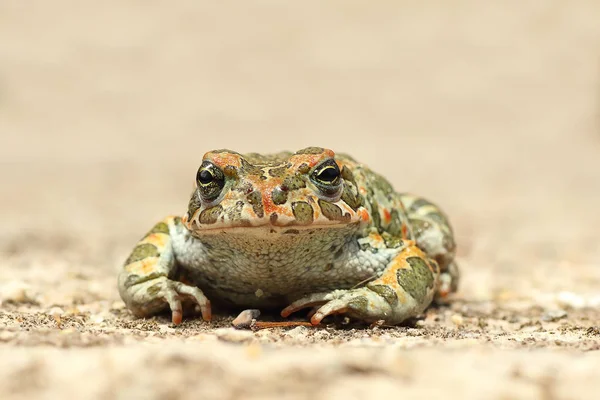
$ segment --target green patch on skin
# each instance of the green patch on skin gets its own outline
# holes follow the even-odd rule
[[[240,155],[240,153],[227,149],[216,149],[218,150],[213,150],[209,152],[212,153],[217,154],[224,153],[228,153],[238,155]]]
[[[372,172],[372,176],[369,182],[370,187],[381,193],[386,196],[394,192],[393,188],[389,182],[384,178],[380,175]]]
[[[174,225],[178,226],[182,224],[182,218],[180,217],[175,217],[173,221]]]
[[[324,152],[324,149],[320,147],[307,147],[307,148],[296,151],[295,155],[306,154],[314,154],[312,155],[320,154]]]
[[[442,213],[438,210],[439,211],[433,211],[429,213],[426,214],[425,217],[428,218],[441,225],[449,226],[449,223],[447,217]]]
[[[223,169],[223,171],[224,175],[230,178],[238,178],[238,171],[236,167],[229,165]]]
[[[307,225],[312,223],[314,219],[312,206],[305,202],[293,202],[292,205],[292,210],[297,222],[302,225]]]
[[[352,299],[348,302],[348,308],[349,308],[353,311],[361,313],[365,313],[368,309],[369,302],[367,298],[367,297],[361,295]],[[349,313],[352,314],[352,312]]]
[[[145,243],[139,245],[134,248],[132,252],[128,258],[125,262],[125,266],[126,265],[142,260],[146,258],[155,257],[159,257],[160,253],[158,249],[155,245],[149,243]]]
[[[128,288],[137,284],[163,277],[165,277],[165,275],[161,273],[157,272],[152,272],[152,273],[142,276],[134,274],[128,276],[125,281],[124,283],[124,287]]]
[[[156,224],[148,233],[147,235],[160,233],[165,234],[170,234],[169,229],[167,224],[163,222],[159,222],[161,223]]]
[[[260,192],[258,191],[254,191],[247,196],[247,200],[249,204],[251,204],[254,212],[258,218],[262,218],[264,215],[264,210],[262,202],[262,196]]]
[[[426,231],[432,227],[431,223],[425,220],[418,218],[411,218],[410,222],[413,233],[416,238],[420,237],[422,233]]]
[[[355,211],[362,205],[362,196],[359,195],[356,186],[352,183],[348,181],[344,181],[343,186],[343,192],[341,198],[345,203]]]
[[[396,293],[392,287],[385,285],[378,285],[370,284],[366,287],[376,293],[385,299],[388,304],[393,307],[398,303],[398,298]]]
[[[298,168],[298,172],[300,172],[302,174],[307,174],[310,170],[310,166],[306,163],[302,163]]]
[[[304,178],[300,175],[293,175],[295,176],[290,176],[285,179],[284,180],[281,186],[281,188],[285,190],[292,191],[302,188],[306,188],[306,183]]]
[[[162,285],[161,283],[157,283],[153,285],[152,285],[146,289],[147,294],[153,297],[157,297],[155,296],[161,291]]]
[[[263,173],[264,173],[263,169],[250,163],[246,160],[243,158],[241,158],[241,164],[242,174],[245,175],[251,175],[264,176]]]
[[[270,176],[273,177],[282,177],[288,170],[291,165],[287,164],[279,167],[273,168],[272,168],[268,171]]]
[[[221,205],[216,205],[216,206],[206,209],[201,212],[199,220],[200,220],[200,224],[212,224],[216,223],[223,210],[223,209]]]
[[[201,207],[201,203],[199,199],[198,193],[195,190],[192,195],[188,204],[188,220],[191,220],[194,216],[197,210]]]
[[[433,288],[434,278],[433,274],[425,261],[419,257],[410,257],[406,259],[412,269],[399,269],[397,272],[397,278],[399,285],[419,303],[423,303],[429,289]]]
[[[393,236],[391,235],[387,232],[383,232],[381,235],[385,242],[387,248],[399,248],[403,246],[404,246],[404,242],[401,237],[397,236]]]
[[[232,221],[239,221],[242,219],[241,214],[244,206],[244,202],[242,201],[237,201],[235,205],[236,206],[230,207],[226,210],[226,214],[228,218]]]
[[[318,202],[320,208],[322,212],[329,220],[342,221],[342,222],[346,221],[346,222],[350,220],[350,215],[348,214],[343,215],[342,211],[340,207],[330,202],[325,201],[320,199]]]
[[[391,221],[389,225],[387,226],[386,231],[390,233],[391,235],[396,236],[401,236],[402,234],[402,222],[400,218],[400,215],[397,209],[392,209],[391,213]]]
[[[377,229],[378,231],[381,227],[381,217],[379,211],[379,205],[374,196],[371,196],[372,201],[371,202],[371,218],[373,222],[373,224]]]
[[[272,192],[271,195],[272,200],[274,204],[279,205],[286,203],[288,198],[288,192],[283,190],[279,187],[275,187]]]
[[[416,211],[420,208],[429,206],[433,205],[432,203],[427,200],[423,198],[419,198],[412,203],[407,211],[411,212],[415,212]]]

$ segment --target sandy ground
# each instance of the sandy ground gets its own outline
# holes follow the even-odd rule
[[[550,1],[503,1],[357,2],[202,2],[82,1],[0,1],[0,218],[0,399],[59,398],[371,398],[562,399],[595,398],[599,392],[600,338],[600,155],[600,5],[596,0]],[[222,312],[210,325],[193,318],[174,328],[165,315],[147,320],[135,320],[124,308],[116,290],[116,272],[137,239],[159,218],[184,211],[195,171],[204,152],[215,147],[264,152],[301,148],[315,144],[350,153],[387,176],[399,190],[417,192],[442,204],[455,223],[463,280],[455,301],[399,328],[369,328],[331,324],[324,327],[239,331],[229,328],[233,316]]]

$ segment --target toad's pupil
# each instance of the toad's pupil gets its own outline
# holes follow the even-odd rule
[[[208,171],[206,170],[204,170],[200,172],[199,177],[199,181],[204,184],[210,183],[213,179],[213,175]]]
[[[327,182],[332,182],[339,176],[339,172],[336,168],[330,167],[331,168],[327,168],[318,174],[319,178],[320,179]]]

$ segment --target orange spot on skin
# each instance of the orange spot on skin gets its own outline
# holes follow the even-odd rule
[[[409,238],[408,237],[408,228],[406,224],[404,223],[403,222],[401,229],[401,234],[403,239]]]
[[[155,268],[157,263],[158,257],[150,257],[130,264],[124,267],[127,272],[133,273],[137,275],[146,275],[150,273],[155,271]]]
[[[391,222],[391,214],[389,210],[387,209],[383,209],[383,215],[385,223],[388,224]]]
[[[154,245],[160,250],[164,249],[169,238],[169,236],[165,234],[161,233],[155,233],[149,235],[143,239],[140,243],[149,243]]]
[[[365,208],[363,208],[358,211],[358,215],[359,214],[361,220],[365,222],[369,222],[370,220],[370,216],[368,212]]]
[[[209,152],[204,155],[203,159],[208,160],[212,162],[216,165],[222,168],[229,166],[240,167],[241,163],[240,156],[236,154],[228,153],[215,153]]]
[[[369,234],[369,238],[373,243],[375,246],[373,247],[381,247],[384,245],[384,241],[382,237],[382,236],[375,232],[373,232]]]

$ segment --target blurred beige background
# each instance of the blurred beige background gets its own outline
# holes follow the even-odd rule
[[[22,280],[40,295],[39,308],[11,311],[27,313],[74,301],[69,288],[78,287],[78,301],[102,304],[119,301],[113,279],[119,264],[138,237],[163,216],[184,211],[195,172],[204,151],[225,147],[242,152],[271,152],[317,145],[348,153],[387,176],[399,191],[410,191],[429,197],[446,209],[456,228],[464,277],[459,298],[470,302],[508,296],[538,304],[540,298],[567,291],[594,305],[600,283],[600,249],[598,236],[600,193],[600,3],[596,0],[498,0],[281,2],[277,1],[12,1],[0,1],[0,178],[3,188],[0,203],[2,254],[0,281]],[[92,277],[86,285],[72,283],[72,276]]]

